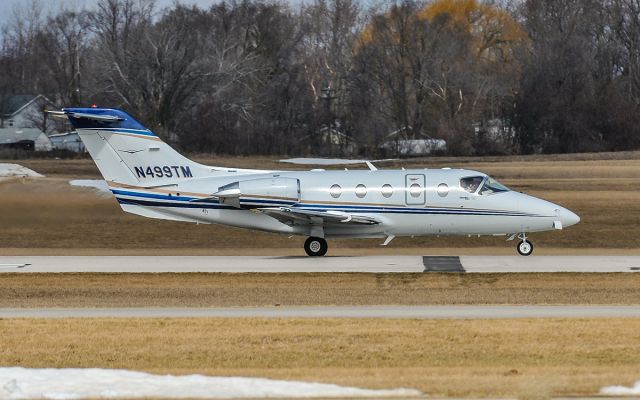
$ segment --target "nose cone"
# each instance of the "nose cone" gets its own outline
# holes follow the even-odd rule
[[[580,217],[571,211],[565,208],[560,208],[557,213],[559,217],[563,227],[566,227],[571,226],[576,224],[580,221]]]

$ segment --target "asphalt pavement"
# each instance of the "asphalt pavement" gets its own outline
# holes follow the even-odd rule
[[[477,256],[454,256],[372,256],[336,257],[212,256],[8,256],[0,257],[0,272],[108,272],[112,273],[127,272],[135,273],[154,272],[227,272],[231,273],[308,272],[358,272],[379,273],[408,272],[466,272],[470,273],[559,272],[640,272],[640,256]]]

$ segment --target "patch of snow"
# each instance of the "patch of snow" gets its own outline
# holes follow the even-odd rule
[[[633,387],[617,386],[611,386],[605,387],[600,390],[600,394],[607,395],[621,396],[640,395],[640,381],[637,381]]]
[[[69,181],[70,186],[86,187],[95,189],[102,193],[102,192],[111,195],[111,192],[107,183],[103,180],[73,180]]]
[[[6,163],[0,163],[0,178],[17,177],[44,177],[44,176],[30,169],[25,167],[18,164]]]
[[[327,384],[257,378],[227,377],[214,377],[199,375],[174,376],[170,375],[157,375],[127,370],[93,369],[31,369],[19,367],[0,368],[0,399],[67,399],[100,398],[217,398],[318,397],[394,397],[421,396],[421,392],[411,389],[371,390]]]

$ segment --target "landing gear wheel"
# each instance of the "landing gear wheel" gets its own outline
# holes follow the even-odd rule
[[[530,242],[526,240],[521,240],[523,241],[520,241],[517,247],[517,250],[520,255],[525,256],[529,256],[533,251],[533,244]]]
[[[326,240],[322,238],[314,237],[309,237],[304,244],[304,249],[308,256],[324,256],[328,250],[328,246]]]

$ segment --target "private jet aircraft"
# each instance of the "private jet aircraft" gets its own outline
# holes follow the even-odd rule
[[[510,190],[484,173],[472,170],[444,168],[439,169],[379,170],[369,162],[367,170],[349,170],[273,171],[206,166],[192,161],[181,155],[129,115],[118,109],[88,108],[68,108],[50,112],[56,116],[67,118],[75,128],[117,200],[124,211],[152,218],[199,223],[216,223],[271,232],[309,236],[303,247],[309,256],[324,256],[328,250],[326,238],[384,238],[384,246],[398,236],[437,235],[500,235],[512,240],[518,237],[517,252],[524,256],[532,254],[533,246],[526,233],[562,229],[580,222],[579,217],[569,210],[553,203]]]

